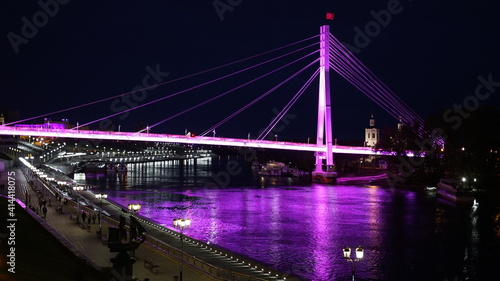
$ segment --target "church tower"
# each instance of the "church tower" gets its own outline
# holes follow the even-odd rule
[[[365,146],[373,147],[378,143],[380,136],[380,132],[378,128],[376,128],[375,123],[375,118],[373,113],[371,113],[370,121],[369,123],[369,127],[365,129]]]
[[[403,125],[401,116],[400,115],[397,125],[397,130],[400,131],[402,130]]]

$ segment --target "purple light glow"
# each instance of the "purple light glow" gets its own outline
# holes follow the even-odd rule
[[[26,208],[26,206],[20,199],[16,198],[16,202],[20,205],[21,208]]]
[[[15,125],[16,128],[33,130],[46,129],[51,129],[58,130],[67,129],[68,125],[67,123],[55,123],[45,122],[47,123],[39,124],[19,124]]]
[[[296,265],[301,264],[294,273],[309,277],[313,280],[334,280],[345,277],[345,273],[349,271],[340,251],[347,244],[355,246],[362,245],[367,251],[365,258],[368,264],[377,262],[378,257],[368,254],[383,244],[385,227],[383,222],[387,212],[382,206],[391,200],[392,193],[379,188],[364,188],[348,186],[336,186],[314,185],[305,187],[275,188],[256,189],[252,188],[200,189],[194,188],[183,191],[171,189],[140,191],[110,192],[110,199],[124,206],[131,202],[138,202],[143,206],[139,214],[173,230],[171,222],[174,218],[183,217],[191,219],[192,225],[183,232],[189,236],[207,243],[219,245],[237,253],[251,257],[271,265],[279,270],[288,271]],[[358,270],[361,275],[368,275],[366,266],[360,265]],[[408,227],[412,227],[417,222],[410,221]]]
[[[184,135],[162,134],[127,132],[97,131],[87,130],[57,129],[31,128],[21,128],[6,126],[0,126],[0,135],[14,135],[51,137],[85,139],[142,141],[190,144],[199,144],[229,146],[276,149],[302,151],[322,151],[326,152],[326,146],[313,144],[263,140],[254,140],[231,138],[209,137],[189,137]],[[340,153],[370,155],[380,155],[384,154],[383,152],[373,151],[371,147],[343,146],[332,146],[332,153]]]

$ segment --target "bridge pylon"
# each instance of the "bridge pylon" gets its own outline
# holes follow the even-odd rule
[[[330,67],[329,65],[330,57],[329,43],[330,37],[329,25],[324,25],[320,27],[320,69],[319,88],[318,111],[317,138],[316,145],[326,145],[326,153],[316,152],[315,154],[316,160],[315,165],[315,169],[312,173],[312,177],[313,181],[324,183],[335,183],[337,176],[334,166],[332,148],[332,126],[331,109],[330,86],[330,77],[329,73]]]

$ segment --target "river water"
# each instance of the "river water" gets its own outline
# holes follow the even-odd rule
[[[248,162],[242,159],[234,159],[228,163],[228,158],[188,160],[129,164],[127,174],[102,177],[87,177],[86,183],[98,185],[100,189],[108,194],[110,199],[124,206],[134,202],[142,204],[140,214],[170,228],[174,218],[190,218],[193,224],[183,233],[199,240],[212,243],[262,262],[278,270],[296,275],[305,280],[351,280],[351,264],[343,259],[342,250],[346,245],[353,249],[361,245],[365,252],[364,258],[355,263],[357,280],[494,280],[486,278],[487,274],[499,275],[496,269],[500,264],[500,205],[497,200],[479,199],[477,204],[469,206],[454,205],[435,197],[435,192],[419,189],[392,189],[387,187],[366,185],[320,185],[289,178],[261,177],[252,173]]]

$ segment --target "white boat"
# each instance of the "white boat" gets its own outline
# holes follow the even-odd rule
[[[260,175],[267,176],[271,176],[294,177],[308,177],[309,173],[304,172],[300,170],[297,168],[292,168],[282,162],[272,161],[270,161],[263,165],[260,170],[254,168],[254,164],[253,163],[252,168],[254,171],[258,171],[259,176]]]
[[[283,174],[287,167],[284,163],[280,162],[272,161],[268,161],[262,168],[258,173],[259,175],[274,176],[280,176]]]
[[[440,181],[437,185],[436,189],[436,193],[442,197],[451,201],[459,203],[472,203],[475,198],[472,189],[462,185],[462,184],[454,180],[448,179],[440,179]]]

